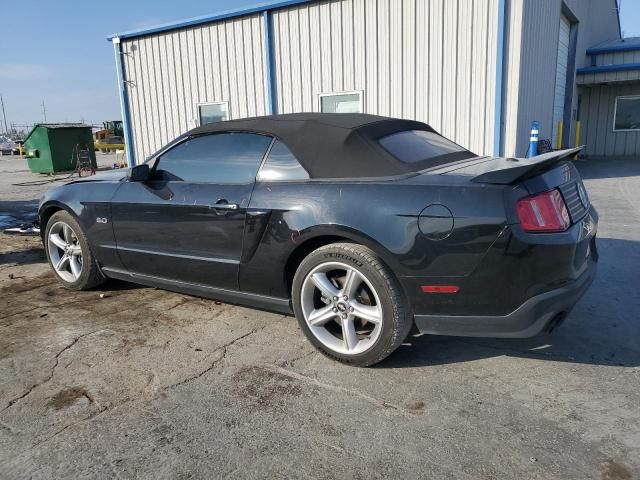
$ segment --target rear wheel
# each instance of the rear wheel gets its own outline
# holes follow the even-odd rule
[[[59,282],[67,288],[75,290],[86,290],[96,287],[105,281],[89,248],[88,242],[80,226],[73,216],[65,211],[59,211],[52,215],[47,224],[45,232],[45,250],[49,261]]]
[[[375,253],[368,248],[357,244],[337,243],[319,248],[304,259],[295,274],[292,291],[294,311],[302,330],[314,346],[327,356],[342,362],[358,366],[369,366],[379,362],[389,355],[404,341],[412,325],[411,318],[405,297],[394,275]]]

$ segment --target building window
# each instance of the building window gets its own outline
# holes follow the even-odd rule
[[[614,118],[614,131],[636,131],[640,130],[640,96],[621,96],[616,98]]]
[[[363,113],[362,91],[355,91],[353,92],[346,92],[334,93],[320,94],[320,111],[324,113]]]
[[[217,103],[198,104],[198,110],[200,126],[212,123],[228,120],[228,102],[215,102]]]

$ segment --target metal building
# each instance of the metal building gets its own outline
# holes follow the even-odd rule
[[[526,155],[532,120],[539,120],[541,138],[549,138],[555,146],[573,146],[577,140],[587,143],[592,151],[602,155],[623,152],[616,142],[613,151],[608,147],[602,110],[594,104],[608,101],[596,91],[603,86],[587,87],[592,58],[608,61],[588,48],[606,42],[621,42],[617,0],[279,0],[240,10],[211,15],[108,37],[114,44],[129,162],[140,162],[170,140],[201,123],[251,116],[304,111],[356,111],[420,120],[478,154]],[[626,84],[606,93],[614,97],[619,90],[629,97],[638,91]],[[635,154],[640,150],[625,140],[624,153]]]

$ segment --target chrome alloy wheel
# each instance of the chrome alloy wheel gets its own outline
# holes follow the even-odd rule
[[[383,311],[379,296],[367,278],[354,268],[339,262],[327,262],[316,266],[304,279],[301,290],[301,307],[307,325],[315,338],[328,348],[340,354],[355,355],[366,351],[375,344],[382,331]]]
[[[81,274],[82,270],[82,250],[77,236],[71,227],[67,224],[63,222],[56,222],[49,230],[47,243],[49,256],[52,265],[57,274],[65,281],[71,283],[77,281]]]

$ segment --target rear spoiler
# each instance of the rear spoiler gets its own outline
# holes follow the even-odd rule
[[[527,159],[509,158],[496,158],[482,164],[486,172],[472,178],[472,182],[494,184],[510,184],[526,176],[532,176],[550,168],[555,164],[561,161],[574,156],[582,150],[583,146],[580,147],[551,152]]]

